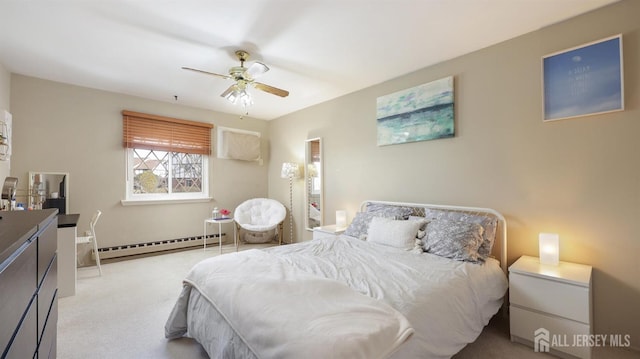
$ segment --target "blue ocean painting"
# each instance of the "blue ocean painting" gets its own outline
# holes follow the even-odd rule
[[[592,114],[615,111],[624,109],[624,103],[621,52],[621,36],[616,36],[602,41],[558,54],[548,56],[543,59],[544,83],[544,121],[555,120]]]
[[[454,137],[454,111],[453,76],[448,77],[412,88],[377,98],[377,142],[379,146]]]

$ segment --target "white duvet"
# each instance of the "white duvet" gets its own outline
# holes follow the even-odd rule
[[[449,358],[469,343],[475,340],[489,320],[500,308],[507,285],[507,280],[497,261],[491,259],[482,265],[456,261],[425,253],[419,254],[377,244],[365,242],[349,237],[343,236],[336,239],[329,238],[291,245],[270,248],[264,251],[302,273],[307,273],[339,281],[360,293],[388,304],[406,317],[415,331],[412,337],[399,347],[392,358]],[[208,299],[191,286],[186,285],[166,325],[167,338],[177,337],[185,334],[199,341],[212,358],[255,358],[255,354],[229,326],[227,322],[211,304]],[[273,305],[286,305],[286,303],[277,303]],[[308,357],[316,357],[310,352]]]

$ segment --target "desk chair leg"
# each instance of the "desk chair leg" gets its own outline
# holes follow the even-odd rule
[[[98,269],[100,277],[104,273],[102,272],[100,259],[99,254],[99,252],[96,252],[96,262]]]
[[[99,252],[98,250],[96,241],[94,239],[94,251],[96,264],[99,272],[99,275],[102,276],[102,273],[101,264]]]
[[[101,215],[101,211],[97,210],[93,216],[90,223],[90,229],[87,234],[87,236],[80,237],[76,237],[76,244],[85,244],[92,243],[93,247],[93,252],[97,268],[100,276],[102,276],[102,272],[100,258],[95,230],[96,224]]]

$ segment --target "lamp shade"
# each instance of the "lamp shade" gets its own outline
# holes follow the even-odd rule
[[[559,235],[554,233],[539,233],[539,258],[541,264],[552,265],[558,265],[559,261]]]
[[[318,176],[318,172],[316,166],[313,164],[308,164],[307,168],[307,172],[309,177],[316,177]]]
[[[336,213],[336,228],[339,229],[343,229],[347,227],[347,223],[346,212],[345,210],[337,210]]]
[[[299,166],[297,163],[293,162],[286,162],[282,164],[281,177],[284,178],[298,178],[300,175]]]

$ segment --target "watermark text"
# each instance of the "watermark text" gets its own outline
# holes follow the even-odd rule
[[[534,333],[534,352],[549,352],[549,348],[583,347],[630,347],[631,343],[631,335],[627,334],[553,334],[544,328],[538,328]]]

